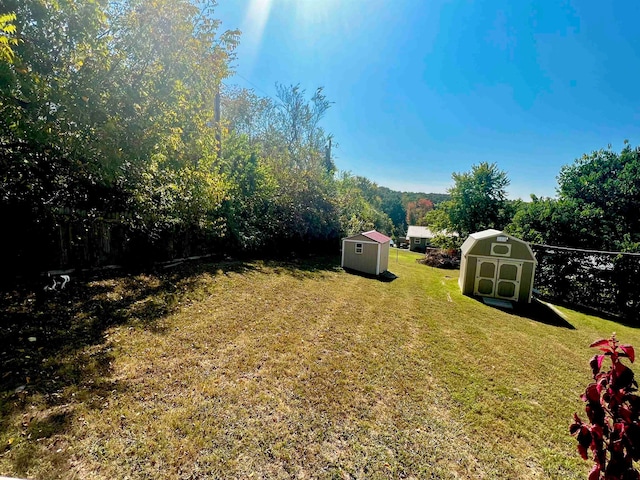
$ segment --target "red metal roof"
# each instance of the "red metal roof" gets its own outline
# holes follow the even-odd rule
[[[385,243],[390,241],[391,239],[388,237],[374,230],[373,230],[366,232],[362,233],[362,235],[370,239],[379,243]]]

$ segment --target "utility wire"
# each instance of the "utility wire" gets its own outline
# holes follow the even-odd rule
[[[247,82],[260,91],[266,95],[271,98],[272,96],[253,82],[245,77],[238,73],[234,74]]]

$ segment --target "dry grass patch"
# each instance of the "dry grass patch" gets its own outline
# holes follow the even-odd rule
[[[636,330],[563,309],[573,329],[550,325],[493,309],[459,294],[456,271],[437,270],[415,263],[415,254],[393,250],[389,269],[399,277],[388,283],[342,272],[331,259],[296,262],[253,262],[202,265],[170,274],[137,276],[91,282],[82,288],[88,299],[54,307],[66,312],[71,347],[64,346],[62,332],[56,349],[44,349],[38,361],[49,369],[15,394],[19,375],[37,368],[29,363],[3,383],[0,473],[53,478],[582,478],[586,471],[567,432],[572,411],[581,408],[578,395],[588,379],[589,342],[614,330],[626,342],[640,344]],[[25,296],[21,304],[14,298],[10,305],[29,305]]]

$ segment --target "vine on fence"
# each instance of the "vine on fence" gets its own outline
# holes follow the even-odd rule
[[[640,256],[620,253],[596,252],[562,249],[549,246],[531,245],[538,261],[535,278],[535,287],[543,296],[555,301],[572,305],[586,307],[605,313],[626,317],[634,321],[640,313],[640,291],[633,286],[640,284]]]

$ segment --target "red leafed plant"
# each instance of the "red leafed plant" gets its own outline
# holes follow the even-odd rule
[[[588,459],[588,451],[591,451],[595,463],[588,477],[589,480],[640,480],[640,474],[636,469],[633,462],[640,460],[640,397],[633,393],[639,389],[632,370],[621,362],[621,358],[628,358],[632,364],[635,358],[634,348],[629,345],[620,345],[614,333],[610,339],[598,340],[589,346],[599,349],[602,353],[594,355],[590,362],[593,373],[594,382],[588,385],[581,399],[586,402],[585,410],[589,421],[584,423],[575,413],[570,429],[571,434],[577,437],[579,451],[584,460]],[[612,364],[607,371],[602,370],[602,363],[607,356]]]

